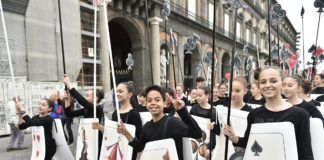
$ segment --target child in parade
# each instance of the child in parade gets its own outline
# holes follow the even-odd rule
[[[223,133],[228,136],[235,146],[246,148],[252,124],[256,123],[279,122],[283,122],[285,121],[292,122],[295,128],[295,133],[296,137],[298,154],[299,160],[314,160],[311,145],[310,128],[309,115],[305,110],[295,106],[283,100],[281,96],[281,90],[283,85],[282,78],[282,72],[280,68],[276,67],[270,67],[261,71],[259,78],[259,87],[261,92],[266,99],[266,103],[262,106],[253,110],[249,114],[247,119],[248,125],[244,135],[244,137],[237,137],[231,125],[225,125]]]
[[[146,96],[145,91],[140,91],[138,95],[138,100],[140,103],[136,109],[138,112],[148,112],[147,108],[146,107]]]
[[[257,104],[264,105],[265,101],[265,98],[262,96],[260,91],[258,87],[258,83],[256,82],[254,82],[251,87],[252,97],[251,96],[247,103],[252,104]]]
[[[320,102],[317,101],[313,99],[308,96],[311,91],[312,87],[311,88],[311,83],[310,81],[305,79],[305,81],[304,79],[301,87],[301,91],[298,93],[300,98],[301,98],[307,102],[313,103],[316,106],[321,106]]]
[[[125,123],[134,125],[136,128],[135,136],[138,137],[142,130],[142,123],[140,115],[136,108],[134,109],[131,104],[131,100],[132,94],[131,89],[132,85],[128,82],[122,82],[118,84],[117,89],[117,95],[118,101],[120,104],[120,115],[121,121]],[[98,129],[102,132],[104,132],[104,126],[99,124],[98,122],[93,122],[93,127],[94,129]],[[118,120],[117,115],[117,111],[115,110],[112,115],[112,120],[117,122]],[[135,160],[136,158],[137,152],[133,152],[132,159]]]
[[[175,97],[174,90],[170,88],[169,88],[165,89],[166,98],[165,102],[165,104],[166,102],[165,107],[163,111],[164,113],[169,115],[170,116],[174,116],[176,112],[176,111],[172,103],[172,99],[176,98]]]
[[[185,105],[187,105],[192,106],[197,103],[196,100],[196,93],[197,89],[194,88],[190,90],[189,94],[190,96],[188,98],[189,103]]]
[[[26,112],[25,108],[17,101],[16,103],[17,113],[19,115],[18,126],[20,130],[22,130],[32,126],[42,126],[44,127],[45,145],[45,160],[51,160],[54,155],[55,155],[56,151],[56,145],[55,141],[52,136],[52,127],[53,121],[54,119],[50,117],[49,113],[54,109],[54,104],[51,100],[43,98],[44,99],[41,99],[39,103],[38,110],[39,115],[37,115],[31,118],[29,116]]]
[[[324,86],[323,82],[324,78],[324,75],[320,74],[316,74],[314,77],[314,83],[315,87],[311,92],[311,94],[324,94]]]
[[[87,90],[84,97],[73,87],[68,76],[64,74],[63,79],[63,81],[66,86],[68,90],[68,91],[65,95],[65,102],[64,113],[65,113],[67,117],[76,117],[83,116],[83,118],[93,118],[94,116],[94,103],[96,100],[96,116],[99,120],[99,123],[103,124],[104,122],[104,118],[103,109],[101,105],[98,105],[102,98],[103,100],[103,96],[98,90],[96,93],[96,97],[94,97],[94,91],[93,89]],[[80,105],[84,107],[78,110],[71,110],[71,106],[75,104],[71,104],[71,95]],[[102,133],[98,131],[98,155],[100,155],[102,139]]]
[[[149,142],[169,138],[173,138],[175,142],[178,154],[179,160],[183,160],[182,143],[182,137],[189,137],[193,138],[198,139],[202,137],[202,132],[195,120],[191,117],[187,110],[183,101],[181,100],[176,100],[171,97],[168,94],[166,95],[161,87],[154,85],[147,88],[146,91],[147,108],[152,115],[152,120],[146,123],[143,127],[143,129],[139,136],[140,137],[132,137],[125,127],[124,123],[122,121],[118,126],[118,132],[126,136],[129,141],[129,145],[131,145],[135,152],[141,152],[144,148],[146,143]],[[165,105],[164,101],[166,100],[165,96],[167,96],[172,102],[177,112],[181,119],[171,116],[166,116],[163,112]]]
[[[212,122],[215,122],[216,114],[216,109],[211,106],[208,102],[208,99],[210,95],[210,88],[209,90],[208,86],[199,86],[197,90],[197,95],[196,101],[197,99],[198,104],[195,104],[190,111],[190,114],[193,115],[201,117],[210,119],[210,113],[212,107]],[[204,158],[209,158],[210,154],[210,151],[214,149],[216,144],[215,135],[216,134],[213,134],[211,135],[212,139],[212,146],[209,145],[211,144],[207,144],[207,148],[204,155],[206,157]]]
[[[221,83],[219,86],[218,91],[219,89],[219,93],[218,98],[221,100],[227,100],[227,98],[228,98],[226,94],[227,88],[227,87],[226,83]]]
[[[177,99],[180,99],[184,101],[186,105],[189,103],[188,99],[185,97],[183,85],[182,84],[178,84],[176,87],[176,95]]]
[[[285,96],[287,99],[287,101],[295,106],[299,107],[306,110],[310,116],[314,118],[318,118],[322,120],[323,122],[323,127],[324,125],[324,119],[321,113],[313,103],[307,102],[300,98],[298,94],[302,89],[302,80],[297,76],[288,76],[290,77],[286,77],[283,82],[283,92]]]

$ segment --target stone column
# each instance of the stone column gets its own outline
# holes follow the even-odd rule
[[[151,45],[152,53],[149,54],[152,54],[153,76],[153,83],[156,85],[161,85],[160,74],[160,49],[159,32],[159,23],[162,22],[162,19],[158,17],[153,17],[149,19],[149,20],[151,27]]]
[[[102,73],[103,77],[102,78],[103,82],[103,86],[104,92],[106,92],[111,89],[111,85],[110,70],[110,63],[108,45],[110,45],[112,44],[108,44],[108,40],[107,33],[105,26],[105,20],[104,15],[105,17],[104,9],[102,5],[99,5],[99,9],[100,29],[101,39],[100,37],[101,50],[100,55],[101,53],[102,67]]]
[[[183,74],[178,78],[179,79],[178,82],[183,84],[184,82],[183,83],[184,77],[184,55],[185,57],[184,53],[184,49],[183,46],[185,42],[184,41],[183,35],[179,34],[178,35],[178,41],[177,39],[178,45],[178,56],[180,56],[176,58],[179,58],[180,62],[178,62],[181,67],[181,69],[179,66],[179,70],[180,69],[182,70],[179,72],[177,73],[181,74]]]

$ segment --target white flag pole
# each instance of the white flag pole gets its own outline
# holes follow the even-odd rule
[[[8,39],[7,35],[5,22],[3,13],[3,9],[1,0],[0,1],[0,7],[1,17],[3,28],[5,38],[5,42],[8,56],[9,65],[11,74],[11,78],[14,86],[13,88],[14,90],[14,94],[16,101],[18,101],[16,87],[16,85],[14,77],[13,68],[12,64],[10,51]]]
[[[115,74],[113,60],[111,46],[109,29],[108,22],[108,17],[106,5],[107,4],[105,0],[104,3],[104,8],[103,6],[104,12],[104,22],[101,22],[105,24],[105,27],[107,35],[105,36],[107,36],[108,44],[108,50],[110,58],[111,70],[113,83],[114,91],[115,97],[114,95],[116,105],[116,109],[118,122],[120,122],[120,116],[119,105],[117,95],[116,83],[115,78]]]
[[[93,72],[94,80],[94,87],[93,91],[94,103],[93,102],[94,106],[93,105],[94,109],[94,112],[93,110],[94,116],[94,120],[96,117],[96,107],[97,103],[96,98],[96,71],[97,67],[96,69],[97,63],[96,65],[97,61],[96,59],[97,53],[96,54],[97,46],[97,3],[94,3],[94,52],[93,50],[94,54],[94,74]]]

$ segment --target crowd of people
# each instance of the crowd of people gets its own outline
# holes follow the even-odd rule
[[[175,88],[165,88],[155,85],[150,86],[142,90],[137,90],[135,82],[123,82],[119,83],[116,90],[118,101],[120,107],[119,110],[121,121],[118,125],[117,130],[129,140],[129,145],[134,148],[132,159],[136,159],[144,148],[146,143],[157,140],[169,138],[174,139],[179,159],[183,160],[182,144],[182,137],[190,137],[199,140],[202,136],[202,131],[196,121],[191,115],[212,119],[207,128],[211,131],[212,145],[207,145],[204,156],[208,158],[211,152],[215,147],[216,143],[215,135],[225,134],[231,140],[236,147],[237,151],[244,151],[248,142],[251,125],[256,123],[279,122],[289,121],[294,125],[298,152],[298,158],[301,160],[314,160],[311,146],[310,127],[310,117],[322,119],[324,127],[324,119],[322,114],[317,108],[323,100],[324,96],[320,96],[315,100],[310,98],[309,94],[324,94],[324,76],[319,74],[315,76],[314,83],[297,75],[283,77],[282,69],[275,67],[270,67],[254,73],[254,77],[250,85],[244,77],[237,77],[232,80],[232,87],[231,96],[229,96],[228,84],[224,83],[216,84],[212,91],[206,84],[204,78],[200,77],[196,78],[196,86],[190,89],[188,94],[184,92],[184,86],[178,83]],[[93,118],[94,112],[94,101],[97,105],[96,110],[96,116],[100,122],[93,122],[93,128],[99,130],[99,134],[98,153],[100,154],[101,143],[104,130],[103,93],[97,89],[95,98],[93,89],[87,90],[84,97],[72,86],[68,76],[64,74],[63,81],[68,88],[64,95],[54,94],[48,99],[41,99],[38,108],[39,115],[30,118],[21,104],[17,101],[15,102],[16,110],[13,114],[17,116],[17,121],[10,121],[10,125],[12,130],[12,137],[8,146],[8,151],[12,150],[15,137],[18,137],[18,148],[22,149],[21,130],[31,126],[44,126],[46,146],[46,155],[45,159],[51,159],[55,152],[56,148],[54,140],[52,137],[51,130],[53,119],[60,118],[63,126],[65,125],[68,132],[67,141],[68,144],[73,144],[74,140],[71,128],[71,123],[73,123],[73,117]],[[217,121],[216,116],[216,110],[218,106],[223,106],[238,110],[249,112],[247,119],[247,126],[244,137],[238,137],[233,129],[231,125],[225,125],[223,130]],[[150,112],[152,116],[152,120],[148,122],[143,126],[139,112]],[[126,128],[124,123],[131,124],[136,127],[136,132],[133,137]],[[115,110],[112,115],[112,120],[117,121],[117,113]],[[254,109],[250,105],[261,105]],[[77,109],[78,105],[83,107]],[[190,111],[186,108],[190,106]]]

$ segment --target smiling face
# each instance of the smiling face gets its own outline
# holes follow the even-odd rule
[[[276,69],[270,68],[265,70],[260,73],[259,84],[259,88],[262,94],[266,99],[269,98],[276,98],[281,97],[282,81],[280,71]]]
[[[315,75],[314,80],[314,85],[317,86],[321,85],[323,82],[320,76],[321,75]]]
[[[148,110],[152,115],[153,116],[157,117],[163,115],[163,109],[165,106],[165,102],[164,104],[163,99],[161,93],[155,90],[152,90],[147,93],[146,101],[146,105]]]
[[[118,102],[122,103],[122,104],[130,100],[130,98],[132,95],[132,93],[127,90],[127,86],[124,84],[119,84],[117,87],[117,94]]]
[[[288,77],[284,79],[283,84],[282,90],[284,95],[285,95],[286,98],[291,98],[295,96],[298,96],[298,92],[300,89],[299,85],[298,87],[298,82],[294,79],[290,77]]]
[[[243,102],[243,98],[244,96],[247,92],[247,90],[242,83],[242,82],[235,80],[237,81],[233,81],[232,88],[232,102],[235,103],[239,103]]]
[[[196,89],[192,89],[190,93],[190,95],[191,99],[195,99],[196,98],[196,94],[197,90]]]
[[[226,92],[227,88],[228,87],[224,84],[222,84],[219,88],[219,96],[221,97],[225,97]]]
[[[202,89],[197,89],[196,95],[196,99],[199,104],[202,105],[206,103],[209,96],[209,94],[205,94],[205,91]]]
[[[52,111],[53,108],[49,107],[49,105],[47,101],[48,100],[42,99],[41,99],[38,106],[38,113],[41,115],[45,115]]]

